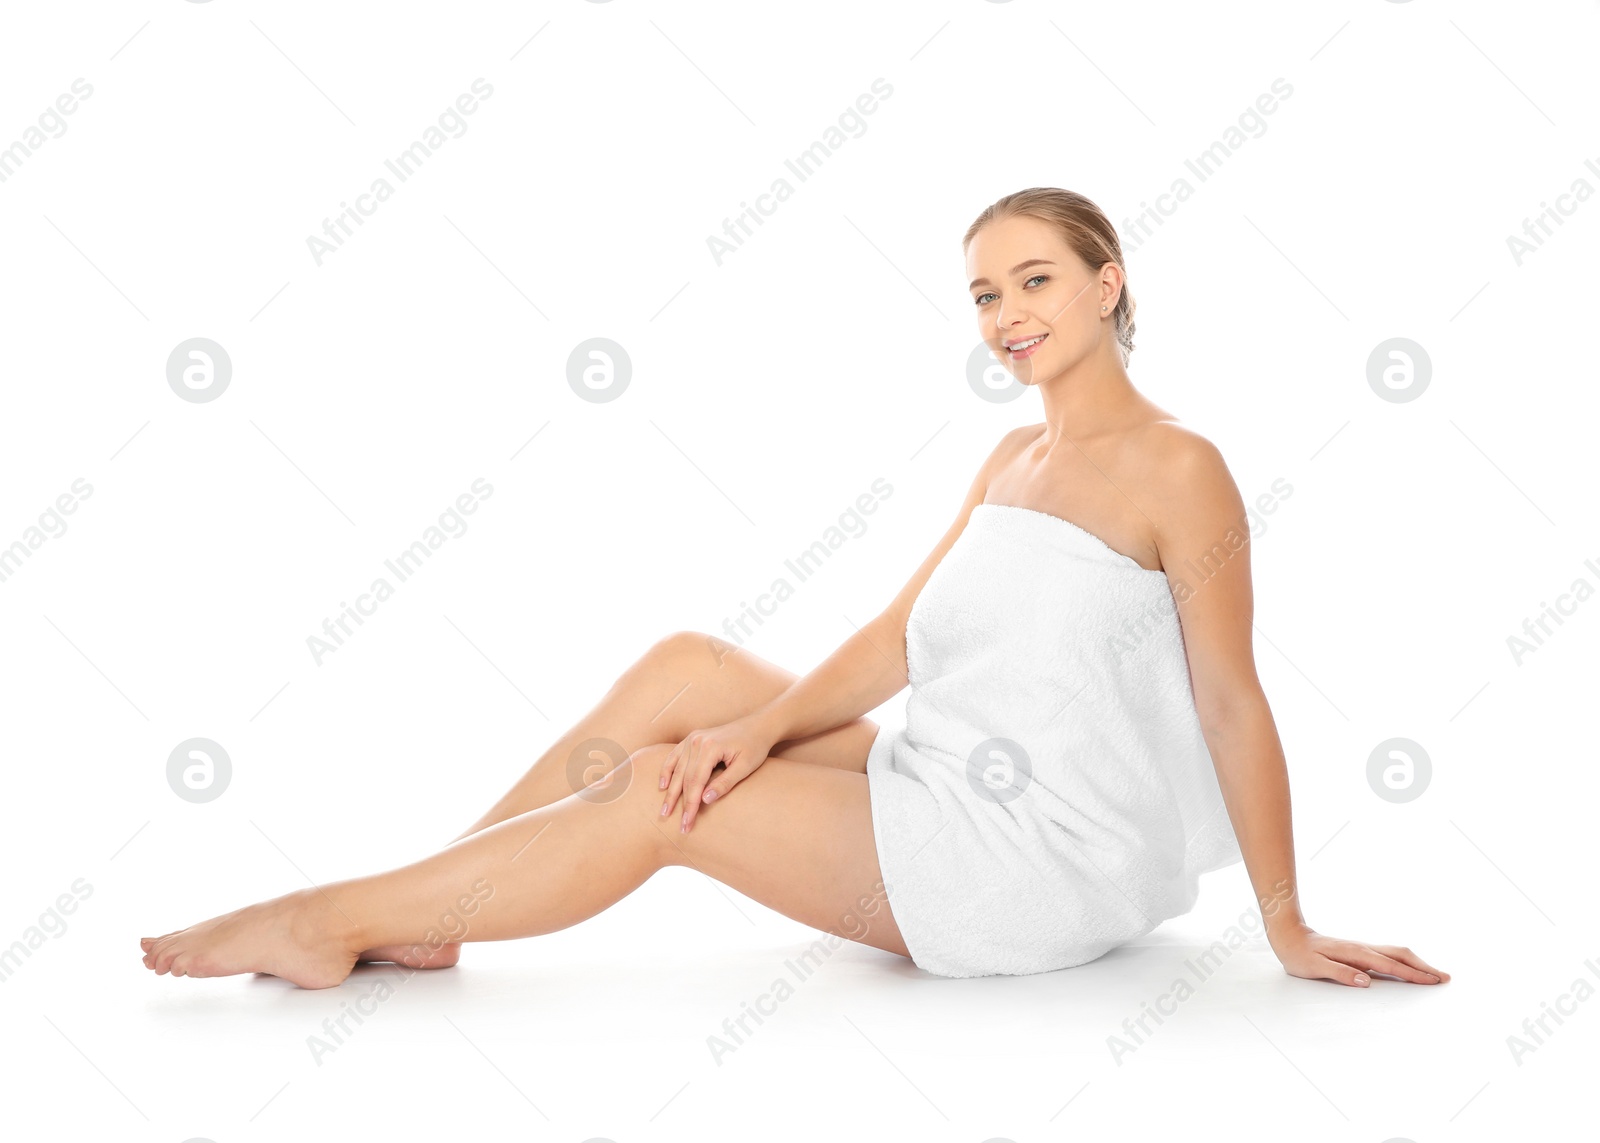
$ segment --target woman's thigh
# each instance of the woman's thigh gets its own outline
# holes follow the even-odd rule
[[[888,903],[874,838],[867,776],[842,767],[803,762],[775,754],[717,801],[701,807],[689,833],[679,831],[680,813],[660,818],[659,772],[671,744],[657,744],[635,753],[621,769],[635,768],[629,793],[660,830],[663,863],[693,867],[776,911],[811,927],[905,956],[910,956]]]
[[[700,632],[682,631],[663,638],[640,662],[640,668],[653,674],[651,690],[671,697],[654,720],[662,727],[662,740],[680,741],[692,731],[722,724],[757,710],[789,687],[799,676],[747,650]],[[868,753],[880,727],[873,720],[863,717],[812,736],[776,743],[772,752],[793,760],[865,774]]]

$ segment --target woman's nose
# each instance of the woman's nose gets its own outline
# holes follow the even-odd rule
[[[1003,300],[997,310],[997,325],[1001,338],[1007,337],[1012,331],[1018,331],[1026,329],[1027,315],[1020,303],[1009,308]]]

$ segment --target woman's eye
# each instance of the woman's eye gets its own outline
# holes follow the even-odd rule
[[[1037,281],[1049,281],[1048,275],[1040,274],[1031,277],[1025,281],[1025,286]],[[986,293],[979,296],[975,299],[975,304],[982,305],[986,299],[992,297],[992,293]]]

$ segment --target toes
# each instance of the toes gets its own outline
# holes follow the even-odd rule
[[[179,930],[160,937],[152,937],[142,938],[140,944],[146,955],[147,961],[153,958],[159,958],[164,946],[168,946],[173,938],[183,931]]]
[[[154,953],[156,974],[167,974],[183,950],[179,949],[170,939],[159,943]]]
[[[175,935],[183,930],[179,929],[156,937],[145,937],[140,940],[141,947],[147,952],[156,944],[162,940]]]

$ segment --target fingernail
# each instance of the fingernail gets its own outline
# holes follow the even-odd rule
[[[1354,978],[1357,985],[1364,986],[1369,985],[1370,979],[1367,975],[1358,973]]]
[[[713,789],[714,790],[708,790],[703,796],[703,802],[708,803],[712,802],[717,796],[717,791]]]
[[[660,812],[660,816],[666,816],[670,808],[670,804],[664,803],[661,807]]]
[[[1441,978],[1434,974],[1428,973],[1424,975],[1435,981],[1437,981]]]

